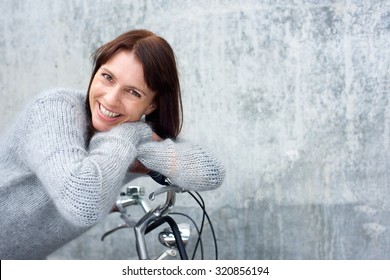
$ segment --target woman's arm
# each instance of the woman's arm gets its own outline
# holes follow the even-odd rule
[[[194,190],[198,191],[214,189],[220,186],[223,181],[225,173],[223,166],[209,151],[199,146],[184,142],[174,141],[168,139],[161,141],[151,141],[138,145],[138,160],[147,168],[158,172],[170,178],[173,183],[187,190]]]
[[[111,209],[122,185],[123,180],[130,165],[137,156],[136,146],[147,139],[151,139],[151,130],[145,123],[136,123],[119,125],[108,131],[95,134],[92,138],[87,149],[86,137],[87,132],[85,112],[67,98],[62,98],[55,95],[42,98],[37,101],[30,107],[27,118],[23,149],[24,157],[28,166],[37,176],[64,217],[73,223],[82,226],[90,226],[102,220]]]

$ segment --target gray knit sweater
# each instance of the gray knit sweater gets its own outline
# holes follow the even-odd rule
[[[224,171],[220,163],[205,149],[183,142],[175,142],[169,139],[159,142],[150,141],[152,132],[148,125],[142,122],[122,124],[108,131],[96,133],[87,145],[88,124],[85,106],[85,93],[67,90],[52,90],[40,96],[30,104],[17,120],[15,125],[1,138],[0,145],[0,259],[42,259],[66,243],[75,238],[105,218],[111,210],[124,183],[134,178],[134,174],[128,173],[129,166],[137,158],[147,167],[168,176],[176,184],[187,189],[204,190],[216,188],[222,183]]]

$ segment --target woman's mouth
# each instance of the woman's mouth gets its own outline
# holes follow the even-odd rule
[[[99,109],[102,114],[106,117],[111,118],[116,118],[120,116],[120,114],[116,113],[113,112],[107,109],[100,103],[99,104]]]

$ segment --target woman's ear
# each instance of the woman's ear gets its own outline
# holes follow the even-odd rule
[[[152,104],[148,106],[144,113],[146,115],[147,115],[153,112],[157,107],[156,103],[154,101]]]

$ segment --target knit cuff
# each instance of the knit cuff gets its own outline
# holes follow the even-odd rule
[[[150,127],[145,123],[141,122],[132,122],[130,123],[124,123],[117,126],[111,129],[108,133],[111,133],[119,135],[125,140],[132,142],[135,146],[141,143],[149,141],[152,139],[152,131]]]

